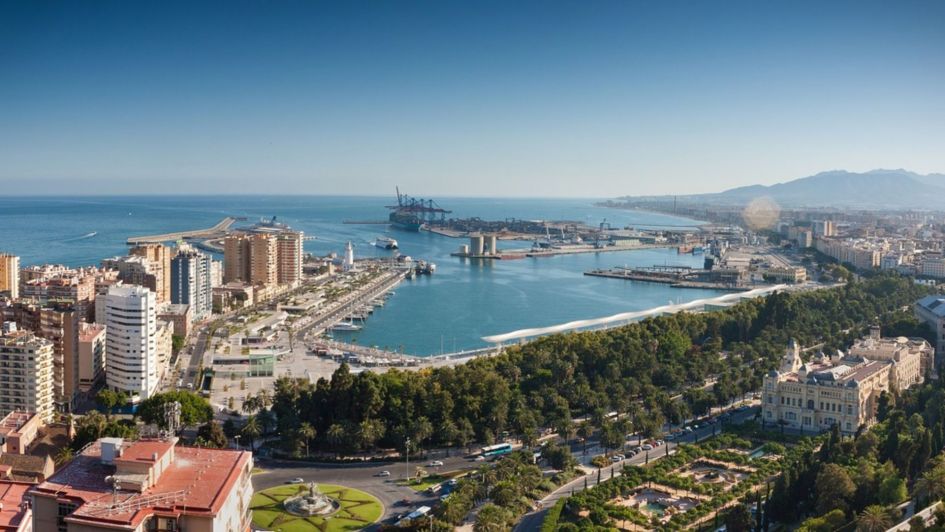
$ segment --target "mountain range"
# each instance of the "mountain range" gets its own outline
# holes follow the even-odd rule
[[[936,173],[924,175],[901,169],[878,169],[862,173],[857,173],[840,170],[822,172],[815,175],[773,185],[754,185],[735,188],[718,193],[677,196],[677,200],[687,202],[713,204],[740,205],[762,197],[769,198],[784,207],[840,207],[896,209],[923,208],[945,208],[945,174]]]

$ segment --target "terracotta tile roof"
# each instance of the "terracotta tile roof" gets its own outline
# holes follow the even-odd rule
[[[0,531],[16,531],[26,513],[25,508],[21,507],[24,500],[24,495],[33,485],[28,483],[5,481],[0,481],[0,503],[2,503],[2,508],[0,508]]]

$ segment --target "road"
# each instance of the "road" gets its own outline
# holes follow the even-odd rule
[[[254,491],[281,485],[294,478],[298,478],[319,483],[340,484],[363,490],[377,497],[384,506],[382,521],[389,522],[399,515],[425,504],[431,506],[438,501],[438,497],[416,492],[408,487],[397,485],[397,481],[404,478],[407,466],[403,461],[395,462],[356,464],[315,464],[298,461],[256,459],[256,465],[265,471],[252,476]],[[426,468],[433,474],[437,470],[450,471],[475,468],[479,463],[461,456],[441,457],[442,453],[431,453],[431,456],[419,462],[423,466],[433,459],[441,460],[445,465],[440,468]],[[390,471],[391,477],[378,476],[383,471]],[[415,463],[412,459],[408,468],[415,471]]]

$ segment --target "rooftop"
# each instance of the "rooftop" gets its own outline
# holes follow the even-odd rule
[[[26,513],[24,505],[24,495],[33,485],[29,483],[6,481],[0,481],[0,531],[16,531]]]
[[[145,440],[134,442],[122,448],[122,457],[115,462],[136,461],[143,464],[153,461],[155,452],[159,457],[173,449],[174,459],[161,475],[156,483],[143,491],[117,490],[117,497],[113,498],[112,486],[105,478],[115,474],[116,467],[102,462],[102,444],[100,440],[91,445],[66,466],[33,490],[36,495],[74,500],[80,507],[66,519],[70,521],[136,526],[155,509],[192,514],[214,515],[219,512],[226,497],[251,463],[251,453],[243,451],[198,448],[177,446],[172,442]]]
[[[32,418],[37,414],[23,411],[12,411],[0,421],[0,436],[6,436],[17,431]]]

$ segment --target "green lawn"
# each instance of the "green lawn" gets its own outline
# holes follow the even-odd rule
[[[275,487],[255,493],[251,501],[251,508],[253,512],[253,523],[258,527],[277,532],[341,532],[359,530],[377,521],[383,513],[383,506],[376,498],[363,491],[337,485],[319,484],[319,491],[340,502],[340,507],[335,513],[325,517],[302,518],[285,512],[281,504],[283,500],[308,489],[308,485],[291,485]]]

